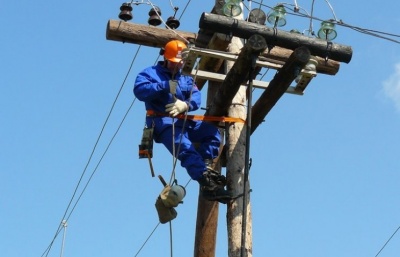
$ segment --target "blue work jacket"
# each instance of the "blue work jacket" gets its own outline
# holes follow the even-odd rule
[[[145,103],[146,110],[152,110],[158,113],[165,113],[165,105],[174,102],[174,98],[170,92],[169,81],[173,79],[177,81],[178,85],[176,91],[176,98],[186,102],[189,107],[188,111],[193,111],[199,109],[201,102],[201,93],[196,86],[192,77],[190,76],[182,75],[180,71],[177,71],[174,77],[168,68],[164,67],[164,62],[160,60],[157,65],[146,68],[137,75],[134,87],[134,95],[141,101]],[[173,120],[171,117],[162,117],[150,117],[146,118],[147,126],[151,127],[154,123],[156,133],[161,133],[164,128],[172,124]],[[173,119],[179,123],[180,123],[179,119]]]

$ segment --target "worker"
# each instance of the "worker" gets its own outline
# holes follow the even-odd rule
[[[134,86],[134,95],[141,101],[145,102],[146,114],[146,126],[154,128],[153,136],[155,142],[164,144],[171,154],[175,153],[175,157],[181,162],[181,166],[184,167],[191,178],[199,183],[201,195],[206,199],[212,201],[218,201],[222,203],[227,203],[231,197],[228,191],[224,189],[226,182],[225,177],[211,168],[213,160],[218,156],[221,138],[218,128],[214,125],[210,123],[202,121],[182,118],[182,116],[188,112],[197,110],[200,106],[201,102],[201,93],[195,84],[194,79],[190,76],[181,74],[181,69],[183,65],[182,57],[183,51],[187,46],[181,41],[177,40],[173,40],[168,42],[160,52],[163,56],[163,61],[159,61],[156,65],[146,68],[137,75]],[[199,143],[199,147],[195,149],[194,143]]]

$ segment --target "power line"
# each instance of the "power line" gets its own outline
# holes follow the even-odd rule
[[[99,134],[91,153],[86,164],[82,173],[75,188],[72,196],[62,217],[61,222],[54,236],[49,245],[41,256],[45,256],[47,257],[50,251],[55,240],[63,228],[62,223],[67,221],[72,214],[74,210],[86,189],[94,174],[112,142],[119,130],[135,100],[132,102],[118,128],[108,145],[105,151],[82,191],[75,203],[72,209],[69,213],[67,218],[67,214],[71,206],[80,185],[89,165],[93,157],[95,151],[106,126],[121,92],[124,86],[132,68],[138,54],[140,50],[141,46],[139,46],[136,52],[134,57],[131,62],[130,66],[121,86],[116,96],[108,114]]]
[[[335,18],[329,21],[339,26],[342,26],[367,35],[372,36],[400,44],[400,41],[389,37],[387,36],[391,36],[396,38],[400,37],[400,35],[392,33],[369,29],[356,26],[348,24],[342,21],[337,19],[332,7],[329,5],[333,14]],[[310,19],[310,23],[311,23],[312,20],[324,21],[327,19],[322,19],[314,16],[313,13],[309,14],[304,9],[299,6],[295,6],[300,9],[305,11],[305,13],[301,13],[297,11],[292,12],[288,11],[287,12],[288,15],[292,15],[305,18]],[[261,6],[271,9],[273,9],[273,7],[254,1],[256,3],[260,5]],[[312,30],[312,23],[310,26],[309,30]],[[287,5],[292,5],[290,4],[284,3]],[[313,31],[309,31],[312,33],[313,35]]]
[[[147,238],[138,251],[135,255],[135,257],[138,256],[138,255],[143,248],[154,233],[158,227],[161,223],[159,222],[155,227]]]
[[[394,236],[400,228],[400,225],[390,237],[379,251],[375,256],[376,257],[379,255],[389,242]]]

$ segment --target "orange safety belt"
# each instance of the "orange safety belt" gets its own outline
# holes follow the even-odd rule
[[[232,122],[245,123],[246,121],[240,118],[227,117],[223,116],[213,116],[193,115],[189,115],[179,114],[174,118],[184,119],[186,118],[192,120],[210,121],[225,122]],[[169,117],[169,114],[167,113],[162,113],[156,112],[152,110],[147,110],[146,113],[147,116],[160,116]]]

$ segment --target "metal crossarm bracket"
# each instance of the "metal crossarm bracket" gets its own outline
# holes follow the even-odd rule
[[[187,51],[184,65],[182,69],[182,73],[186,75],[195,76],[197,78],[221,82],[225,80],[226,75],[202,70],[194,68],[197,59],[205,56],[232,61],[236,61],[238,55],[236,54],[221,51],[194,47],[190,47]],[[291,94],[302,95],[304,90],[311,80],[312,78],[316,76],[316,72],[308,71],[303,69],[301,72],[302,78],[296,86],[289,86],[286,92]],[[279,70],[283,65],[257,59],[256,62],[256,66],[264,68],[268,68],[272,69]],[[263,89],[268,88],[269,82],[258,80],[253,80],[253,88],[259,88]]]

